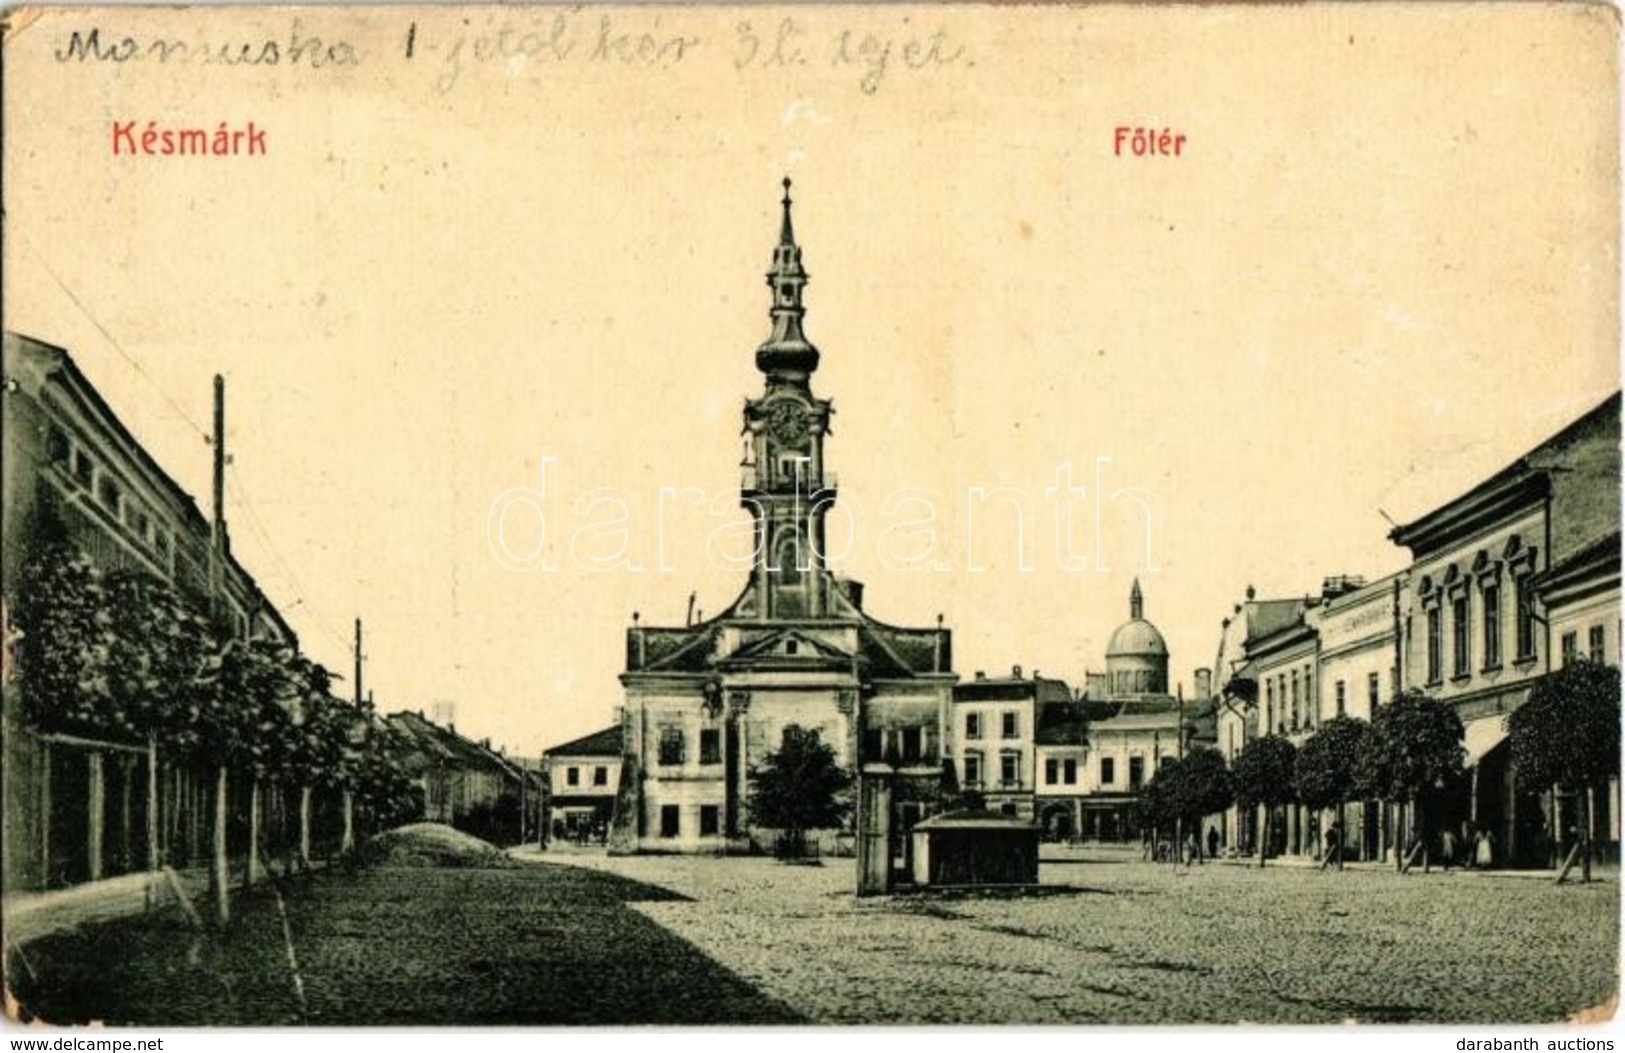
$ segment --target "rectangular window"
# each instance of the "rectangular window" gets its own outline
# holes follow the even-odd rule
[[[684,737],[682,729],[668,726],[660,729],[658,753],[658,762],[662,765],[681,765],[685,762]]]
[[[1532,660],[1535,656],[1535,635],[1534,604],[1532,592],[1525,579],[1520,579],[1516,585],[1517,618],[1516,623],[1516,660],[1522,661]]]
[[[964,761],[964,776],[965,786],[973,788],[980,786],[983,778],[981,753],[972,751],[965,754]]]
[[[1335,692],[1336,716],[1344,716],[1346,713],[1346,685],[1344,681],[1338,679],[1335,683],[1334,692]]]
[[[1427,682],[1431,684],[1439,683],[1442,678],[1441,656],[1442,642],[1441,610],[1434,606],[1427,611],[1426,646],[1426,660]]]
[[[1380,702],[1380,675],[1376,672],[1368,673],[1367,684],[1368,703],[1371,714],[1374,718]]]
[[[1274,681],[1266,679],[1265,684],[1266,692],[1263,719],[1263,726],[1266,735],[1273,725],[1275,701]]]
[[[1131,789],[1138,789],[1144,782],[1144,757],[1134,756],[1129,759],[1129,785]]]
[[[566,782],[568,786],[578,786],[580,782],[580,772],[578,767],[568,767],[566,771]]]
[[[99,478],[97,485],[97,495],[99,502],[111,511],[115,513],[119,512],[120,492],[117,482],[109,476],[104,475]]]
[[[680,833],[680,807],[676,805],[662,805],[660,813],[660,837],[665,838],[677,838]]]
[[[1010,739],[1019,737],[1019,726],[1018,713],[1011,711],[1007,711],[1001,714],[1001,734],[1003,738]]]
[[[1112,785],[1115,781],[1115,767],[1114,758],[1106,757],[1102,757],[1100,761],[1100,781],[1102,785]]]
[[[1603,663],[1606,659],[1605,627],[1599,624],[1590,627],[1588,633],[1588,658],[1595,663]]]
[[[917,727],[905,727],[899,730],[899,750],[903,764],[918,764],[922,758],[922,728]]]
[[[600,787],[607,786],[608,780],[608,770],[606,766],[595,766],[593,772],[593,785]]]
[[[1048,786],[1057,784],[1059,776],[1059,764],[1057,759],[1052,757],[1045,760],[1045,782]]]
[[[1066,758],[1063,763],[1063,783],[1066,785],[1075,785],[1077,778],[1077,761],[1073,758]]]
[[[1007,788],[1019,787],[1021,783],[1020,754],[1010,751],[1006,751],[1001,754],[1000,761],[1001,765],[1000,770],[1001,786]]]
[[[885,752],[883,730],[878,728],[865,728],[863,735],[863,757],[865,761],[876,762],[883,760]]]
[[[82,450],[74,449],[72,462],[72,473],[76,481],[82,486],[88,488],[92,485],[94,471],[92,462],[88,454]]]
[[[1501,626],[1500,589],[1498,584],[1492,583],[1485,586],[1482,592],[1484,668],[1495,669],[1501,667]]]
[[[1291,674],[1291,693],[1290,730],[1296,730],[1299,724],[1300,712],[1300,695],[1298,673],[1294,669]]]
[[[51,427],[48,435],[47,444],[48,458],[51,463],[68,467],[71,459],[71,445],[66,434],[56,427]]]
[[[1561,641],[1562,666],[1568,666],[1576,659],[1578,652],[1578,641],[1577,632],[1571,631],[1562,634]]]
[[[1468,676],[1470,672],[1470,638],[1469,599],[1465,593],[1453,599],[1451,604],[1452,616],[1453,676],[1458,678]]]
[[[980,713],[971,712],[965,715],[965,737],[970,740],[980,739],[982,735],[982,722]]]
[[[1305,720],[1308,726],[1313,727],[1318,719],[1318,698],[1315,693],[1313,675],[1312,671],[1306,670],[1304,674]]]
[[[705,765],[717,764],[721,763],[721,729],[702,729],[700,733],[700,764]]]
[[[720,808],[715,805],[701,805],[699,819],[700,827],[699,832],[701,836],[714,836],[718,834],[720,829]]]

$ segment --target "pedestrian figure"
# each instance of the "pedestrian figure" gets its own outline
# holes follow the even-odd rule
[[[1191,831],[1187,836],[1185,845],[1187,866],[1200,861],[1200,842],[1195,832]]]
[[[1209,858],[1216,858],[1218,853],[1220,838],[1217,828],[1210,828],[1207,839],[1208,854]]]
[[[1493,837],[1488,829],[1484,829],[1479,832],[1476,847],[1476,865],[1483,868],[1490,868],[1493,863]]]
[[[1448,870],[1455,861],[1457,850],[1457,842],[1454,833],[1447,828],[1441,833],[1441,844],[1440,848],[1441,862],[1443,869]]]

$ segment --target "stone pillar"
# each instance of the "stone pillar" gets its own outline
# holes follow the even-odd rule
[[[857,843],[857,895],[876,895],[890,892],[892,885],[892,870],[890,845],[894,772],[886,764],[870,764],[863,767],[860,774]]]

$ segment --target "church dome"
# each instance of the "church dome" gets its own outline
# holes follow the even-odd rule
[[[1130,619],[1118,627],[1109,639],[1106,655],[1107,679],[1110,692],[1116,696],[1155,695],[1165,693],[1168,688],[1169,651],[1162,634],[1144,615],[1143,595],[1136,579],[1130,593]]]
[[[1154,624],[1142,618],[1135,618],[1119,626],[1111,636],[1107,648],[1106,657],[1147,656],[1166,657],[1169,652],[1164,638]]]

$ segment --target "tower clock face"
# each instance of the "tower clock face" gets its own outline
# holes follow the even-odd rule
[[[784,400],[775,403],[768,412],[767,425],[772,435],[779,443],[789,446],[800,446],[805,440],[808,433],[807,411],[798,401]]]

